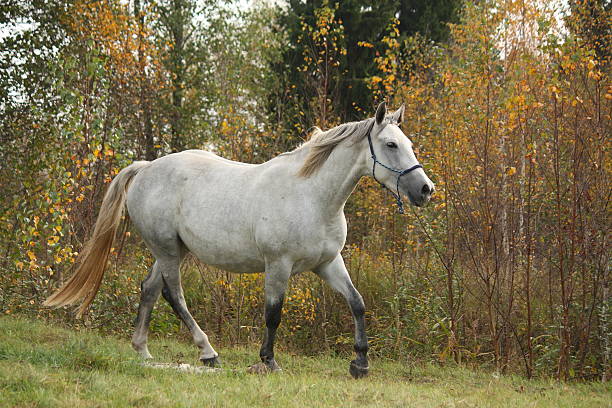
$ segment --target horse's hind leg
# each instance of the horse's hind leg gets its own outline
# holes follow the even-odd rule
[[[189,329],[193,337],[194,343],[200,348],[200,359],[205,365],[212,366],[219,365],[218,353],[212,347],[209,342],[208,337],[201,329],[188,310],[186,305],[180,280],[180,260],[177,258],[165,259],[160,265],[162,265],[161,270],[164,286],[161,293],[171,306],[177,315]]]
[[[147,346],[148,331],[153,307],[159,297],[163,284],[161,273],[157,267],[156,262],[151,269],[150,272],[141,285],[141,298],[139,306],[138,313],[135,323],[135,329],[132,340],[132,346],[141,356],[148,359],[152,358]]]

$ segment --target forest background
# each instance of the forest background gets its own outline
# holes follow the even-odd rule
[[[226,2],[215,0],[9,0],[0,6],[0,312],[62,321],[74,328],[95,327],[110,333],[130,332],[139,299],[139,286],[153,259],[129,224],[120,232],[102,288],[85,320],[76,320],[68,310],[47,310],[40,304],[71,272],[78,252],[91,231],[104,192],[113,175],[134,160],[149,160],[188,148],[208,149],[233,160],[261,163],[302,143],[312,125],[324,128],[372,116],[376,105],[384,99],[394,108],[406,103],[405,133],[414,140],[418,157],[438,188],[431,206],[398,215],[392,199],[371,180],[363,180],[345,207],[350,232],[343,254],[356,286],[365,298],[372,355],[382,358],[484,366],[496,371],[582,380],[609,380],[612,349],[612,297],[610,291],[610,129],[612,98],[610,75],[612,4],[604,0],[572,0],[567,3],[530,0],[381,0],[258,2]],[[232,275],[188,259],[181,268],[188,306],[215,344],[228,345],[259,343],[262,333],[262,275]],[[345,302],[310,273],[292,279],[279,340],[284,348],[309,353],[351,353],[352,323]],[[153,315],[152,332],[167,336],[186,336],[172,310],[160,301]]]

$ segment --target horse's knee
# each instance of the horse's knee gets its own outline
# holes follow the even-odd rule
[[[270,329],[276,329],[280,324],[282,314],[283,300],[283,296],[275,302],[271,303],[267,303],[265,309],[265,315],[266,327]]]
[[[349,299],[349,304],[352,312],[355,318],[360,318],[364,316],[365,314],[366,309],[365,308],[365,304],[362,298],[359,294],[360,293],[357,293]]]

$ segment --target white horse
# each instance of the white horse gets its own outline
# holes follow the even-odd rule
[[[179,273],[181,261],[189,251],[206,264],[237,273],[265,273],[265,314],[266,332],[260,352],[261,363],[254,366],[258,370],[274,371],[280,369],[274,359],[273,347],[289,277],[304,271],[312,271],[326,281],[346,299],[354,317],[356,359],[351,362],[349,372],[356,378],[368,374],[367,343],[364,317],[365,307],[361,296],[352,283],[340,252],[345,244],[347,225],[343,211],[345,204],[361,177],[370,175],[395,194],[401,207],[401,194],[407,195],[413,205],[421,206],[429,201],[434,187],[415,157],[411,142],[400,129],[405,107],[389,115],[383,102],[377,109],[375,118],[344,124],[324,132],[316,128],[310,140],[293,151],[282,154],[265,163],[257,165],[234,162],[204,151],[190,150],[166,156],[150,162],[136,162],[122,170],[111,183],[103,201],[93,234],[81,253],[77,272],[44,304],[57,307],[81,301],[78,315],[85,312],[98,291],[108,257],[126,202],[129,216],[156,260],[149,274],[141,285],[141,297],[132,345],[144,358],[151,358],[147,345],[147,337],[152,308],[161,293],[189,329],[200,352],[200,358],[204,364],[212,366],[219,364],[217,353],[186,307]]]

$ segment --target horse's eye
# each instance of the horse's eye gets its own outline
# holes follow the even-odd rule
[[[388,142],[386,143],[387,147],[392,148],[396,148],[398,147],[396,143],[394,142]]]

